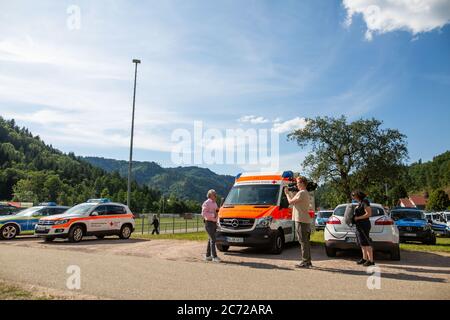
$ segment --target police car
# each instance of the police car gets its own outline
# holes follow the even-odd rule
[[[41,218],[58,214],[65,212],[70,207],[61,206],[57,206],[56,203],[50,202],[48,203],[42,203],[37,206],[32,207],[21,211],[15,214],[0,217],[0,239],[5,240],[9,240],[14,239],[18,235],[33,234],[36,225]]]
[[[80,242],[84,236],[95,236],[100,239],[109,235],[116,235],[123,239],[128,239],[134,230],[135,226],[134,216],[127,206],[119,203],[114,203],[107,199],[91,199],[85,203],[79,204],[69,209],[63,214],[40,219],[35,228],[35,235],[43,238],[47,241],[51,241],[57,238],[66,238],[71,242]]]

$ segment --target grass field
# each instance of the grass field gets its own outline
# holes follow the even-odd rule
[[[419,251],[445,252],[450,253],[450,238],[438,237],[437,236],[437,240],[436,245],[425,245],[418,243],[402,243],[400,244],[400,248],[404,250]]]
[[[169,232],[175,230],[185,230],[194,229],[203,230],[203,221],[198,217],[194,217],[193,219],[189,219],[185,220],[184,218],[176,217],[175,219],[167,217],[160,218],[160,232]],[[153,230],[153,226],[151,224],[151,216],[149,221],[148,217],[144,219],[140,218],[135,218],[135,233],[141,233],[147,234]]]
[[[160,239],[181,240],[201,241],[205,241],[209,238],[207,234],[204,230],[200,232],[182,233],[176,233],[174,234],[170,233],[157,235],[134,233],[132,234],[132,238],[139,239],[146,239],[155,240]]]
[[[401,243],[399,247],[403,250],[433,252],[445,252],[450,253],[450,238],[437,237],[437,241],[436,245],[426,245],[418,243]],[[206,232],[202,231],[201,232],[181,233],[170,234],[172,233],[156,235],[133,233],[133,238],[146,239],[166,239],[183,240],[204,241],[208,239]],[[324,238],[323,231],[317,231],[312,234],[311,238],[311,242],[313,246],[324,246]]]
[[[421,251],[430,252],[430,251],[437,252],[450,252],[450,238],[437,237],[437,241],[436,245],[426,245],[419,243],[401,243],[399,247],[403,250],[417,251]],[[312,234],[311,239],[313,245],[324,245],[324,238],[323,231],[317,231]]]

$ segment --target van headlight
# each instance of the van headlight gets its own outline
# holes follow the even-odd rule
[[[261,219],[256,219],[256,228],[265,228],[269,227],[272,221],[272,217],[270,215],[269,217],[259,218]]]
[[[67,219],[62,219],[64,220],[57,220],[53,223],[56,225],[65,224],[69,222],[71,220]]]

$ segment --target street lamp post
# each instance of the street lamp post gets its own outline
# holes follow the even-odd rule
[[[133,59],[132,61],[135,65],[134,89],[133,96],[132,117],[131,133],[130,148],[129,160],[128,173],[128,178],[127,199],[127,206],[130,207],[131,189],[131,185],[132,163],[133,147],[134,127],[135,105],[136,88],[137,72],[137,65],[141,63],[141,61],[137,59]]]

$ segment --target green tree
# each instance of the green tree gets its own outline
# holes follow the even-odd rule
[[[44,183],[44,192],[47,196],[47,199],[43,199],[43,200],[52,201],[57,201],[58,197],[62,191],[63,187],[63,183],[60,179],[58,175],[52,175],[48,176]]]
[[[101,198],[109,198],[109,199],[111,198],[108,188],[105,187],[105,189],[104,187],[100,195]]]
[[[444,190],[438,189],[432,192],[428,200],[426,208],[428,210],[435,211],[439,211],[446,210],[450,203],[449,196]]]
[[[309,172],[312,178],[326,182],[333,182],[337,188],[337,191],[349,200],[352,188],[360,188],[364,190],[377,188],[377,194],[383,194],[384,182],[389,182],[397,179],[401,174],[402,163],[407,157],[406,137],[397,130],[381,128],[382,122],[375,119],[362,119],[349,123],[344,115],[339,118],[319,117],[312,119],[306,119],[305,127],[294,131],[288,135],[288,139],[296,141],[300,147],[311,147],[311,151],[302,164]]]
[[[28,202],[36,203],[40,200],[38,200],[38,195],[32,190],[34,189],[32,183],[32,181],[28,179],[20,179],[16,184],[13,189],[14,191],[14,196],[13,201]]]

